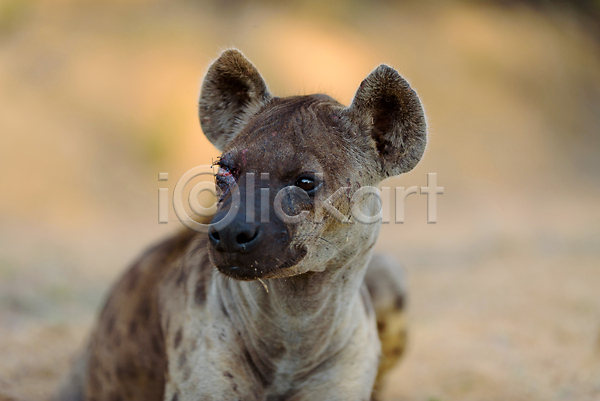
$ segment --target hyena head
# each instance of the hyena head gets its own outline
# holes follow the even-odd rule
[[[426,121],[418,96],[394,69],[382,64],[362,82],[350,106],[346,107],[324,94],[279,98],[270,94],[264,81],[254,66],[238,50],[226,50],[210,67],[203,82],[199,105],[199,117],[204,134],[222,153],[217,163],[219,168],[215,179],[220,192],[219,207],[209,230],[210,258],[221,272],[231,277],[244,280],[293,276],[311,271],[322,271],[331,266],[339,266],[357,254],[368,254],[379,232],[380,220],[375,217],[380,209],[379,199],[373,193],[374,187],[383,179],[409,171],[420,161],[426,145]]]

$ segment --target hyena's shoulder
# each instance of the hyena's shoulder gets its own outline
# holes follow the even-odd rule
[[[177,297],[187,297],[185,285],[190,273],[190,258],[205,259],[206,239],[199,239],[196,232],[185,230],[153,247],[143,254],[121,278],[113,288],[102,311],[97,325],[92,335],[87,354],[87,375],[84,379],[85,399],[111,399],[112,395],[125,394],[128,400],[162,400],[167,369],[167,361],[165,349],[165,334],[172,319],[177,319],[176,313],[183,313],[182,309],[175,306],[169,307],[172,303],[164,300],[176,301]],[[211,271],[207,267],[198,273],[205,278],[203,287],[206,288]],[[197,297],[205,297],[205,291],[198,290]],[[181,294],[174,290],[181,287]]]

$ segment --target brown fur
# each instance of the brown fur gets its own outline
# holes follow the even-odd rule
[[[396,362],[405,347],[404,284],[397,275],[400,268],[391,259],[371,258],[380,223],[363,224],[353,218],[351,197],[358,188],[377,185],[384,178],[411,170],[419,161],[425,148],[425,119],[417,95],[391,67],[379,66],[360,86],[351,107],[345,107],[324,94],[286,98],[272,97],[256,68],[237,51],[229,49],[210,67],[204,82],[199,106],[200,120],[205,134],[223,153],[220,160],[222,197],[213,222],[218,222],[231,206],[235,187],[240,189],[242,203],[238,215],[227,227],[211,228],[209,234],[186,231],[149,250],[112,289],[86,350],[58,399],[63,400],[109,401],[257,400],[369,400],[377,376],[377,389],[384,375]],[[315,189],[281,198],[284,213],[292,217],[306,211],[308,218],[297,223],[279,219],[270,211],[269,222],[249,221],[248,198],[260,199],[266,188],[271,205],[281,188],[294,188],[307,171],[314,177]],[[318,208],[340,188],[344,188],[333,202],[345,222]],[[248,173],[269,173],[269,181],[254,191]],[[367,215],[377,208],[373,200],[359,198],[356,204]],[[382,344],[384,353],[378,370]]]

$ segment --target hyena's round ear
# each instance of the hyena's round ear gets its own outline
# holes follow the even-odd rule
[[[382,171],[382,178],[398,175],[412,170],[420,160],[426,147],[426,122],[423,108],[416,93],[397,71],[386,65],[380,65],[361,83],[350,106],[346,111],[349,118],[360,127],[368,131],[373,140],[373,145],[380,159]]]
[[[213,145],[222,150],[226,145],[237,133],[238,126],[245,116],[258,109],[271,98],[264,81],[255,67],[238,51],[234,49],[225,51],[210,67],[203,81],[199,102],[199,117],[203,132]]]

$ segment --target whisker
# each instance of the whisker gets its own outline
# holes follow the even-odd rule
[[[269,293],[269,292],[268,288],[266,284],[262,279],[258,278],[259,283],[260,282],[267,293],[268,295]]]

